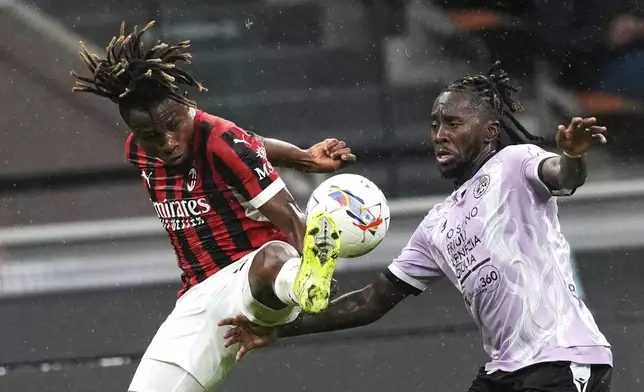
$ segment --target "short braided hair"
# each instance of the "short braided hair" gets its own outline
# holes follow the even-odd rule
[[[154,20],[138,32],[136,25],[130,34],[125,35],[125,22],[121,24],[119,37],[113,37],[106,49],[106,54],[104,59],[88,51],[84,44],[80,42],[81,50],[80,55],[92,74],[92,77],[82,77],[72,70],[71,74],[77,79],[72,91],[79,92],[89,92],[109,99],[120,106],[121,113],[131,109],[148,108],[165,100],[170,99],[194,108],[197,104],[188,98],[186,93],[179,93],[179,85],[196,86],[199,91],[208,91],[189,74],[175,65],[180,61],[190,63],[191,55],[180,51],[190,46],[189,41],[184,41],[174,45],[160,42],[145,52],[141,38],[147,29],[153,26]]]
[[[544,139],[531,134],[526,129],[516,118],[513,114],[524,109],[520,103],[512,98],[512,94],[520,89],[510,84],[508,73],[500,68],[500,61],[497,61],[490,66],[486,75],[466,76],[448,85],[443,92],[463,92],[471,94],[474,99],[479,103],[486,105],[500,120],[503,129],[513,144],[522,144],[528,141],[539,141]]]

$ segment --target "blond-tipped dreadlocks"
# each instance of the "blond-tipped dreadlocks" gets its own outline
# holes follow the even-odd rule
[[[190,64],[191,54],[179,52],[190,46],[188,40],[174,45],[159,42],[145,53],[141,39],[144,32],[154,25],[153,20],[138,33],[136,25],[131,33],[125,37],[125,22],[121,24],[119,37],[113,37],[106,49],[106,59],[101,59],[95,54],[90,54],[82,42],[80,55],[92,73],[93,77],[83,77],[72,71],[71,73],[77,80],[73,92],[89,92],[108,98],[119,105],[122,110],[135,106],[148,105],[168,98],[180,103],[193,107],[196,103],[179,92],[179,85],[196,86],[199,91],[208,91],[202,85],[186,72],[176,66],[175,62],[182,61]]]

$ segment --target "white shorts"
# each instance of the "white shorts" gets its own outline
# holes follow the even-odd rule
[[[224,378],[235,362],[235,356],[238,349],[237,345],[225,349],[223,335],[231,327],[218,327],[217,323],[221,319],[242,313],[252,321],[264,325],[280,325],[292,322],[300,313],[300,307],[287,307],[281,310],[270,309],[252,298],[248,276],[253,257],[269,242],[256,251],[249,254],[218,272],[201,283],[191,288],[178,299],[172,312],[158,330],[143,357],[142,364],[148,359],[178,366],[194,377],[207,392],[213,391]],[[140,365],[135,374],[129,392],[164,392],[173,391],[166,381],[164,389],[157,389],[159,373],[150,371],[154,366]]]
[[[175,364],[158,361],[147,358],[143,358],[138,366],[136,374],[141,376],[135,377],[127,391],[146,392],[155,392],[159,391],[172,392],[205,392],[204,387],[188,372]]]

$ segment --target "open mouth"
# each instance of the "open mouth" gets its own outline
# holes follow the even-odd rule
[[[438,163],[442,165],[448,164],[449,163],[454,159],[454,155],[451,153],[445,150],[438,150],[436,153],[436,158]]]

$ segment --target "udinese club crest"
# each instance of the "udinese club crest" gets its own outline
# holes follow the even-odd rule
[[[478,199],[484,195],[488,189],[490,184],[490,179],[489,175],[486,174],[478,178],[473,187],[473,196],[477,199]]]

